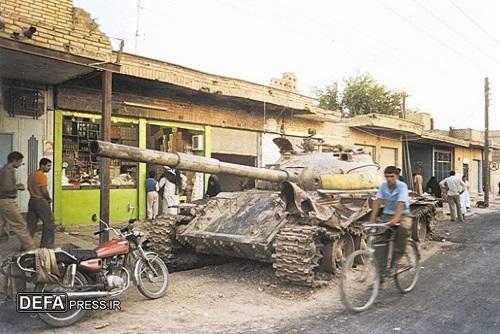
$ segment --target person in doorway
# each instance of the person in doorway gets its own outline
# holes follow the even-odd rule
[[[401,182],[405,183],[407,186],[407,183],[403,176],[403,174],[401,168],[396,168],[397,172],[398,180]]]
[[[464,214],[471,210],[470,191],[469,193],[470,184],[465,174],[462,178],[462,182],[463,181],[465,185],[465,189],[460,196],[461,202],[461,206]]]
[[[155,177],[157,176],[154,170],[150,170],[148,176],[145,182],[146,183],[147,201],[147,219],[152,220],[156,218],[158,214],[159,204],[159,197],[158,193],[159,189],[159,184]]]
[[[164,172],[160,178],[159,183],[159,193],[162,200],[162,214],[169,214],[173,215],[177,214],[177,207],[179,204],[178,189],[177,189],[180,184],[180,180],[178,180],[175,170],[167,166],[164,166]]]
[[[409,216],[410,212],[408,188],[407,185],[399,180],[399,170],[394,166],[387,166],[384,171],[385,181],[380,186],[377,193],[375,202],[373,202],[370,222],[375,224],[379,210],[383,203],[383,217],[384,221],[397,226],[395,233],[393,265],[404,254],[407,242],[408,232],[412,226],[412,220]]]
[[[437,198],[441,198],[442,196],[442,191],[438,181],[437,180],[435,176],[432,176],[428,181],[425,187],[426,192],[427,192]]]
[[[36,231],[38,221],[41,220],[43,225],[40,248],[54,248],[55,232],[54,217],[50,205],[52,201],[47,187],[48,186],[48,182],[46,174],[52,169],[52,161],[46,158],[42,158],[39,162],[39,169],[33,173],[28,178],[28,188],[30,195],[30,199],[28,205],[27,223],[30,234],[33,237]]]
[[[418,172],[413,174],[413,179],[415,192],[420,196],[423,195],[424,191],[423,190],[423,178]]]
[[[205,194],[205,197],[214,197],[219,193],[222,191],[220,182],[219,178],[215,175],[211,175],[209,178],[208,183],[207,190]]]
[[[22,250],[32,250],[36,248],[35,243],[28,230],[27,223],[23,218],[16,202],[17,194],[18,191],[24,191],[26,187],[21,183],[17,183],[15,172],[23,163],[24,156],[19,152],[14,151],[9,154],[7,158],[7,163],[0,171],[0,231],[4,229],[4,224],[9,224],[12,231],[16,234],[20,241]]]
[[[449,176],[440,182],[440,186],[445,189],[447,189],[447,193],[446,197],[450,208],[451,221],[456,221],[457,217],[460,222],[463,222],[463,213],[461,207],[460,195],[465,191],[466,186],[464,182],[460,178],[455,175],[455,171],[450,171]]]

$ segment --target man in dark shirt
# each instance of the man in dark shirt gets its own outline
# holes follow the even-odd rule
[[[0,171],[0,215],[2,219],[0,219],[0,231],[2,231],[5,223],[9,224],[12,230],[17,236],[21,242],[22,250],[32,250],[36,248],[35,244],[27,229],[27,225],[21,214],[20,210],[16,203],[17,191],[24,191],[25,189],[24,185],[16,182],[15,170],[21,166],[24,156],[19,152],[11,152],[8,156],[7,163]]]
[[[159,205],[159,197],[158,193],[159,187],[158,182],[156,179],[156,172],[153,170],[151,170],[148,175],[149,176],[146,180],[147,204],[147,219],[152,220],[156,219],[158,215]]]

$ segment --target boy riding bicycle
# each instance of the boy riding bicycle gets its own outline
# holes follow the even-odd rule
[[[393,225],[394,233],[394,247],[393,251],[392,264],[395,264],[401,258],[405,251],[408,237],[408,232],[411,228],[412,224],[412,219],[408,216],[410,213],[408,190],[407,185],[403,182],[399,181],[399,169],[394,166],[389,166],[384,169],[384,174],[386,181],[381,184],[377,193],[375,202],[373,202],[370,223],[375,223],[381,206],[384,203],[383,214],[383,220]]]

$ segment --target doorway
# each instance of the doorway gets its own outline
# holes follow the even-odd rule
[[[13,134],[11,133],[0,133],[0,166],[2,166],[6,164],[8,154],[12,152],[13,150]]]

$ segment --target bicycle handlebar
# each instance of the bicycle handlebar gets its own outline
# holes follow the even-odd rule
[[[388,222],[384,222],[386,223],[376,223],[372,224],[368,223],[363,224],[363,225],[365,228],[378,227],[385,227],[394,226],[398,226],[401,224],[391,224]]]

